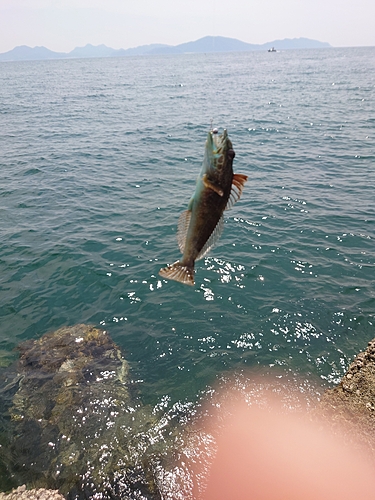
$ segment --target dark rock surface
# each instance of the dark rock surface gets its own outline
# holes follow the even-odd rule
[[[27,341],[19,346],[20,358],[15,368],[14,383],[14,393],[9,410],[10,418],[6,456],[1,456],[1,460],[17,484],[25,484],[29,487],[56,489],[69,498],[91,498],[98,492],[104,492],[100,498],[120,498],[134,489],[139,490],[140,498],[158,498],[149,464],[143,461],[141,446],[146,445],[133,437],[139,435],[146,436],[155,419],[150,409],[135,405],[129,395],[127,383],[128,366],[119,349],[106,332],[86,325],[78,325],[71,327],[65,327],[34,340]]]

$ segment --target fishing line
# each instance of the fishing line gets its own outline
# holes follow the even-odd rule
[[[215,46],[216,28],[216,15],[215,4],[215,0],[212,0],[212,10],[211,8],[212,16],[212,51],[215,52]]]
[[[209,88],[210,90],[209,92],[207,88],[207,97],[209,104],[209,111],[214,111],[213,113],[210,112],[211,117],[210,120],[210,130],[213,130],[214,123],[215,117],[214,119],[215,114],[215,105],[213,104],[215,101],[215,97],[212,93],[215,86],[210,84]],[[211,34],[212,42],[212,53],[215,53],[216,23],[216,17],[215,0],[212,0],[212,5],[210,14],[212,25],[211,30],[212,30]]]

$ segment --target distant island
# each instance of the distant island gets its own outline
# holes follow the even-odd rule
[[[96,46],[88,44],[84,47],[77,47],[68,53],[58,52],[54,52],[43,46],[39,46],[32,48],[24,45],[16,47],[8,52],[0,53],[0,61],[44,60],[57,59],[80,58],[117,57],[154,55],[198,53],[265,51],[274,47],[275,51],[293,49],[310,49],[331,47],[330,43],[304,38],[300,38],[276,40],[262,44],[251,44],[236,39],[218,36],[207,36],[194,41],[185,43],[174,46],[169,45],[157,44],[145,45],[128,49],[113,49],[103,44]]]

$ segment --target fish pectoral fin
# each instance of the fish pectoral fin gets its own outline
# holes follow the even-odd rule
[[[207,241],[200,252],[196,258],[196,260],[199,260],[206,256],[207,254],[215,244],[220,237],[223,231],[224,227],[224,216],[222,215],[218,222]]]
[[[224,191],[218,186],[217,186],[210,181],[207,177],[207,174],[204,174],[202,178],[202,181],[205,187],[212,190],[222,197],[224,195]]]
[[[225,210],[232,208],[235,203],[240,199],[245,184],[249,177],[243,174],[235,174],[233,175],[231,192],[226,206]]]
[[[182,212],[180,216],[178,221],[177,236],[177,240],[180,251],[183,253],[185,248],[186,243],[187,233],[189,228],[191,217],[191,210],[187,210],[183,212]]]

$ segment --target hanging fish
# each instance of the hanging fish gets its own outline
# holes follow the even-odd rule
[[[194,262],[204,257],[209,251],[221,235],[224,225],[223,212],[233,206],[235,202],[239,200],[245,183],[248,177],[242,174],[233,174],[232,164],[235,154],[231,142],[225,129],[220,136],[215,129],[209,131],[206,142],[203,164],[196,186],[195,192],[188,205],[188,209],[182,213],[179,219],[177,237],[179,247],[183,255],[181,260],[161,269],[158,273],[165,278],[175,280],[188,285],[194,285]]]

